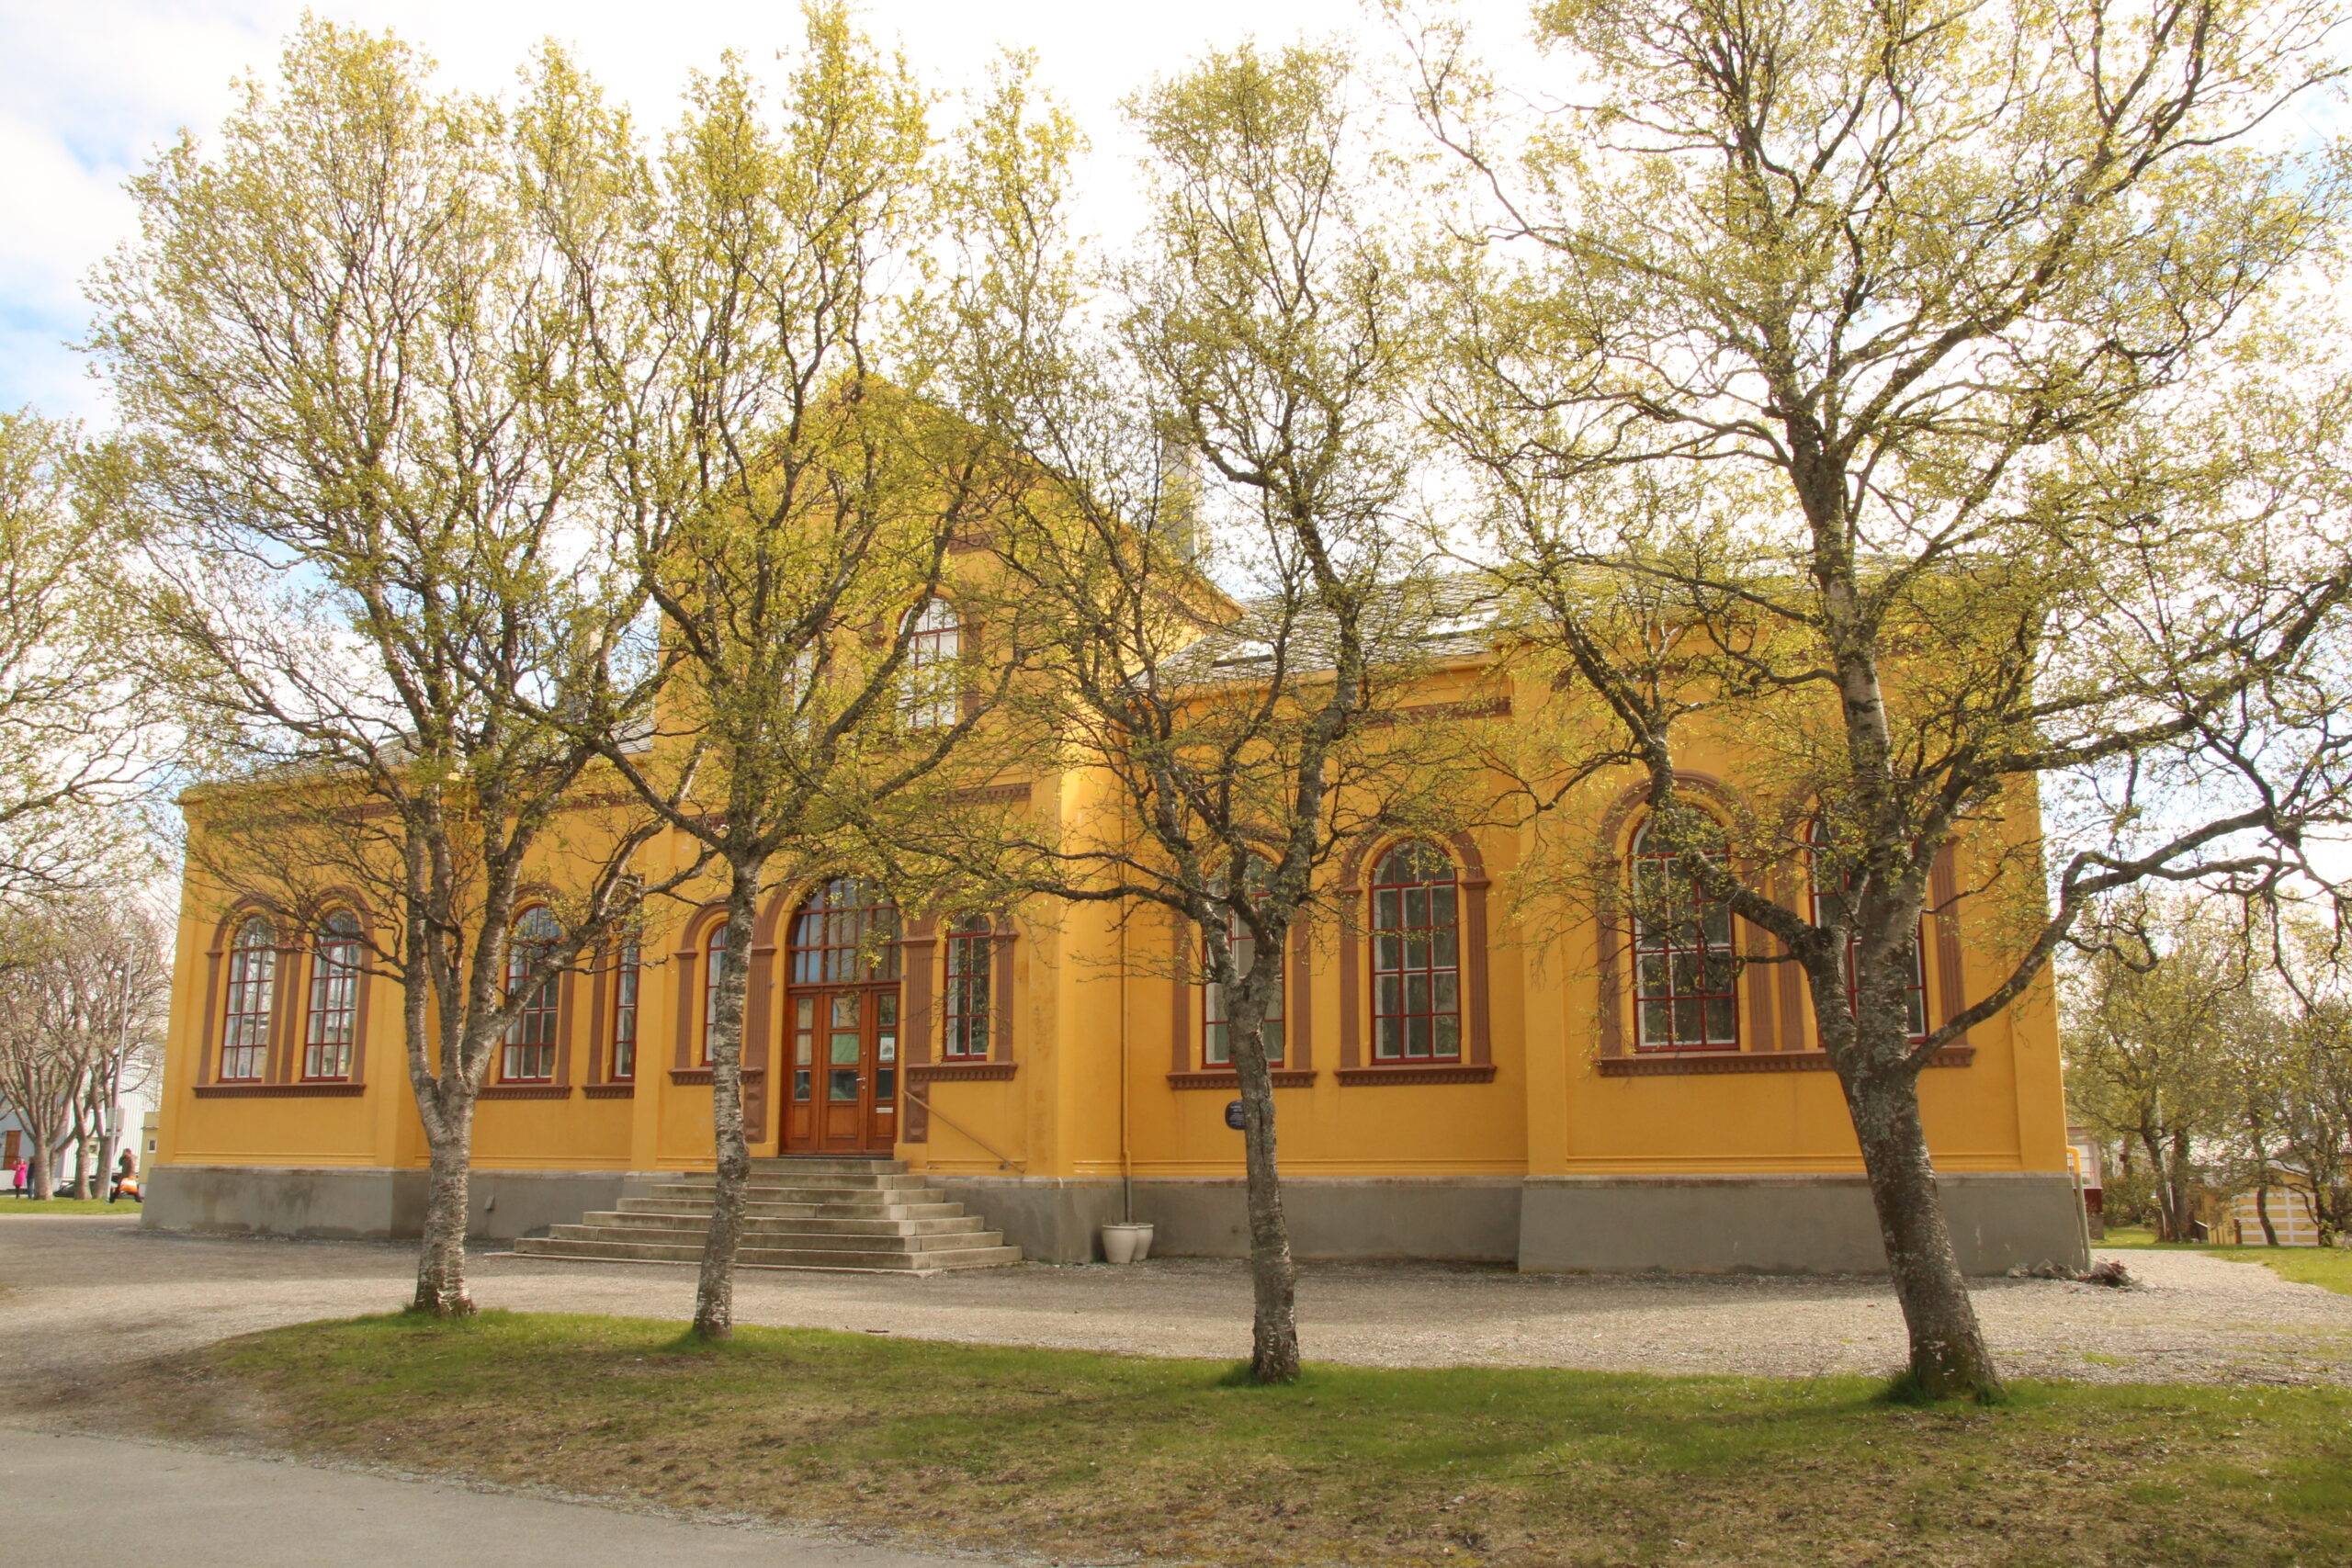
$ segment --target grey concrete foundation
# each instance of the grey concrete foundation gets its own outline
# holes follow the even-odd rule
[[[1302,1259],[1396,1258],[1509,1263],[1517,1256],[1521,1181],[1517,1178],[1291,1178],[1283,1184],[1295,1255]],[[1036,1261],[1072,1263],[1100,1259],[1099,1225],[1121,1218],[1122,1183],[1116,1179],[1068,1179],[937,1175],[930,1179]],[[1154,1256],[1244,1257],[1249,1246],[1244,1182],[1238,1179],[1137,1179],[1134,1183],[1134,1218],[1155,1225]]]
[[[160,1165],[152,1169],[140,1223],[147,1228],[336,1239],[412,1238],[421,1233],[428,1178],[424,1169],[379,1168],[290,1168]],[[613,1209],[622,1197],[642,1194],[662,1174],[601,1171],[474,1171],[471,1178],[469,1237],[479,1240],[509,1240],[555,1224],[577,1222],[584,1212]]]
[[[1519,1267],[1524,1272],[1746,1271],[1763,1273],[1881,1273],[1887,1267],[1872,1203],[1862,1176],[1536,1177],[1526,1179],[1518,1242]],[[1939,1182],[1962,1269],[1971,1275],[1994,1275],[2044,1260],[2088,1266],[2072,1178],[2062,1173],[1945,1174]]]

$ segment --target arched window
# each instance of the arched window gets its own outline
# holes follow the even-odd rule
[[[961,629],[952,605],[934,594],[910,611],[904,624],[907,649],[901,709],[904,723],[911,728],[939,728],[953,725],[956,720],[961,691]]]
[[[220,1072],[221,1081],[259,1081],[266,1071],[268,1032],[274,1005],[276,950],[274,931],[268,921],[255,915],[241,923],[231,946]]]
[[[703,982],[704,999],[701,1062],[707,1066],[712,1060],[711,1048],[718,1022],[720,988],[720,972],[727,952],[727,924],[722,919],[714,924],[706,941]]]
[[[1204,1064],[1209,1067],[1231,1065],[1231,1046],[1223,987],[1211,980],[1202,986]],[[1269,1064],[1279,1066],[1284,1059],[1285,1036],[1283,999],[1286,979],[1283,972],[1283,956],[1278,948],[1264,956],[1276,971],[1262,1023],[1261,1037]],[[1261,955],[1258,942],[1237,913],[1228,915],[1227,935],[1238,976],[1246,976],[1252,973]]]
[[[1702,897],[1681,855],[1661,844],[1653,846],[1647,823],[1633,840],[1633,869],[1635,922],[1635,1002],[1641,1048],[1737,1050],[1736,965],[1728,906]]]
[[[639,943],[628,941],[619,947],[614,968],[613,987],[612,1046],[608,1077],[611,1081],[629,1081],[634,1079],[638,1041],[640,955]]]
[[[967,917],[954,925],[946,941],[944,1058],[950,1059],[985,1059],[989,1054],[992,990],[991,969],[994,943],[991,923],[984,917]]]
[[[860,877],[834,877],[808,897],[795,916],[792,936],[792,982],[795,986],[891,981],[899,978],[899,916],[895,906],[876,884]]]
[[[303,1074],[305,1079],[329,1081],[349,1078],[355,1038],[360,957],[360,924],[353,911],[337,909],[322,921],[313,942]]]
[[[551,1082],[555,1075],[560,991],[558,975],[550,974],[528,992],[506,1035],[500,1078],[508,1083]],[[527,909],[517,920],[510,945],[507,990],[510,998],[521,993],[530,970],[561,937],[561,930],[551,911],[542,905]]]
[[[1808,825],[1807,840],[1811,886],[1811,920],[1816,926],[1829,926],[1846,918],[1845,901],[1851,886],[1850,873],[1839,873],[1835,889],[1825,888],[1823,860],[1832,850],[1826,825],[1817,817]],[[1910,944],[1911,982],[1906,992],[1906,1033],[1914,1040],[1923,1039],[1927,1032],[1924,918]],[[1860,942],[1849,933],[1845,953],[1846,994],[1849,1013],[1859,1010],[1859,990],[1856,963]]]
[[[1390,848],[1376,863],[1372,883],[1374,1055],[1378,1061],[1447,1061],[1462,1057],[1458,882],[1453,863],[1442,850],[1423,841],[1407,841]]]

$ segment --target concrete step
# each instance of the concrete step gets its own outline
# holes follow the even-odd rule
[[[746,1187],[747,1195],[754,1201],[828,1202],[854,1201],[937,1201],[943,1197],[941,1190],[910,1178],[904,1184],[885,1188],[772,1182],[755,1179]],[[710,1202],[714,1190],[710,1184],[652,1183],[646,1193],[648,1197]]]
[[[866,1173],[792,1166],[755,1167],[749,1179],[752,1186],[864,1190],[879,1190],[925,1186],[928,1175],[908,1173],[903,1170]],[[714,1173],[686,1173],[669,1184],[708,1190],[717,1184]]]
[[[737,1255],[740,1266],[757,1268],[829,1269],[914,1274],[1006,1265],[1022,1260],[1018,1247],[989,1245],[910,1252],[845,1249],[787,1249],[746,1246]],[[690,1242],[653,1242],[578,1238],[552,1235],[547,1238],[520,1237],[514,1245],[517,1254],[586,1261],[699,1262],[702,1250],[698,1238]]]
[[[774,1202],[754,1201],[746,1203],[746,1214],[762,1217],[796,1216],[854,1219],[943,1218],[961,1216],[965,1210],[960,1202],[935,1201],[906,1202]],[[707,1195],[698,1200],[624,1198],[620,1212],[707,1216],[712,1207]]]
[[[785,1230],[804,1234],[877,1236],[967,1234],[985,1228],[985,1221],[979,1216],[963,1215],[931,1218],[834,1218],[797,1215],[746,1215],[746,1231],[772,1232]],[[586,1213],[579,1223],[589,1225],[639,1229],[706,1229],[707,1215],[607,1211]]]
[[[845,1172],[884,1174],[904,1174],[908,1167],[903,1160],[882,1158],[791,1156],[776,1157],[755,1157],[751,1161],[753,1172]]]
[[[1001,1233],[976,1229],[961,1233],[904,1236],[842,1235],[831,1233],[805,1233],[746,1230],[740,1249],[786,1252],[830,1252],[847,1251],[910,1254],[997,1247],[1002,1243]],[[622,1228],[586,1224],[567,1224],[549,1226],[550,1240],[606,1243],[621,1246],[653,1245],[690,1247],[699,1258],[706,1233],[696,1228]]]

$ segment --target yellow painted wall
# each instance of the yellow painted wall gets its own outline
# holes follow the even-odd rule
[[[1510,871],[1521,845],[1500,831],[1477,836],[1489,874],[1491,1083],[1340,1082],[1340,982],[1332,915],[1317,914],[1310,963],[1291,982],[1306,987],[1314,1082],[1276,1091],[1283,1167],[1295,1176],[1856,1171],[1860,1167],[1834,1074],[1820,1071],[1615,1077],[1601,1075],[1595,1031],[1602,998],[1589,926],[1538,937],[1509,923]],[[994,1174],[1009,1166],[1037,1177],[1227,1176],[1240,1171],[1239,1137],[1223,1123],[1229,1089],[1170,1087],[1176,998],[1166,918],[1084,906],[1024,910],[1013,951],[1012,1079],[922,1085],[933,1108],[928,1142],[899,1148],[919,1168]],[[368,981],[365,1093],[349,1099],[309,1094],[203,1096],[195,1089],[208,1020],[219,1033],[221,906],[192,877],[184,897],[158,1158],[162,1163],[308,1166],[422,1166],[425,1156],[406,1079],[396,992],[381,976]],[[699,987],[695,964],[677,959],[683,934],[641,973],[639,1065],[634,1098],[492,1100],[479,1108],[476,1156],[483,1168],[665,1170],[709,1165],[708,1088],[672,1082],[682,987]],[[2053,1001],[2046,980],[2004,1015],[1972,1033],[1972,1065],[1927,1070],[1921,1092],[1930,1143],[1943,1170],[2064,1170],[2064,1114]],[[768,966],[771,1083],[756,1152],[772,1153],[780,1099],[783,953]],[[1086,780],[1047,777],[1033,785],[1034,810],[1069,813],[1088,804]],[[1973,998],[1996,984],[2001,960],[1962,929],[1965,990]],[[284,1038],[299,1038],[304,966],[283,962],[277,989]],[[582,999],[567,1010],[570,1079],[582,1082],[588,1040]],[[1357,976],[1369,1055],[1369,962]],[[1742,986],[1776,983],[1752,968]],[[1183,1001],[1197,1029],[1197,994]],[[699,1020],[698,994],[682,1014]]]

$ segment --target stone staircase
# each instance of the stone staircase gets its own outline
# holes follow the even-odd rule
[[[795,1158],[754,1159],[739,1264],[749,1267],[927,1274],[1019,1262],[1021,1248],[1002,1244],[1002,1236],[894,1159]],[[699,1262],[712,1203],[713,1174],[697,1173],[652,1187],[650,1197],[623,1199],[618,1211],[588,1213],[579,1224],[552,1225],[547,1237],[521,1237],[513,1244],[517,1254],[582,1260]]]

